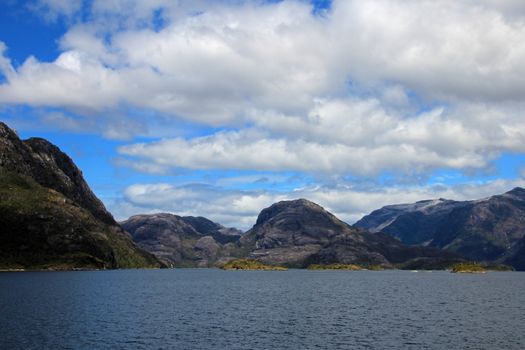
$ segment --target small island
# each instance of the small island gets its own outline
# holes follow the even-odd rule
[[[451,272],[454,273],[485,273],[487,272],[486,268],[481,265],[477,263],[467,262],[465,262],[461,263],[453,264]]]
[[[364,268],[358,265],[352,264],[341,264],[336,263],[332,264],[313,264],[308,266],[307,269],[310,270],[348,270],[353,271],[364,270]]]
[[[266,265],[259,261],[254,259],[236,259],[231,261],[230,261],[222,266],[222,269],[227,270],[269,270],[282,271],[287,270],[287,268],[280,266]]]
[[[307,267],[308,270],[344,270],[353,271],[372,270],[376,271],[385,269],[385,267],[378,265],[371,265],[363,266],[355,264],[344,264],[334,263],[332,264],[312,264]]]

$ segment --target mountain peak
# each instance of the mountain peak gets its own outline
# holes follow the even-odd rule
[[[15,132],[4,123],[0,122],[0,167],[7,171],[17,173],[32,178],[40,185],[57,191],[85,208],[102,221],[108,224],[116,224],[112,216],[106,209],[102,203],[93,193],[84,179],[81,170],[76,166],[71,158],[52,143],[42,138],[32,138],[22,141]]]
[[[505,193],[511,195],[525,197],[525,189],[520,187],[516,187],[511,190]]]
[[[0,122],[0,214],[0,227],[8,229],[0,230],[0,266],[14,266],[24,268],[104,268],[160,266],[159,261],[151,255],[137,248],[128,235],[115,222],[111,215],[91,190],[83,178],[82,173],[68,156],[47,140],[36,138],[22,141],[14,130],[10,129],[5,123]]]
[[[13,135],[16,137],[17,137],[16,132],[4,123],[2,122],[0,122],[0,137],[5,137],[9,135]]]
[[[269,207],[262,210],[257,219],[256,226],[261,225],[270,220],[276,217],[285,213],[289,215],[293,213],[297,214],[302,213],[313,212],[320,213],[329,217],[338,220],[319,205],[306,199],[302,198],[301,199],[289,200],[281,201],[273,204]]]

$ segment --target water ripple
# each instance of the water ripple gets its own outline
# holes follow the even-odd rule
[[[0,349],[13,349],[295,349],[524,349],[525,341],[522,325],[525,320],[525,273],[491,273],[483,275],[458,275],[442,272],[416,274],[402,271],[363,272],[290,270],[285,272],[259,271],[225,271],[210,269],[178,269],[174,270],[137,270],[82,272],[0,273]]]

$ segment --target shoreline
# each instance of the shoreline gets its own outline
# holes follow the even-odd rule
[[[136,270],[175,270],[179,269],[190,270],[206,270],[208,269],[226,271],[284,271],[280,269],[226,269],[219,267],[170,267],[168,268],[128,268],[106,269],[77,268],[67,269],[56,269],[50,268],[46,269],[14,268],[0,268],[0,273],[31,272],[80,272],[84,271],[88,272],[95,271],[113,271]],[[450,269],[422,270],[416,270],[392,268],[379,270],[369,269],[358,269],[354,270],[348,269],[331,269],[327,268],[323,269],[293,268],[286,268],[286,270],[298,270],[314,272],[325,271],[357,272],[369,271],[371,272],[392,271],[403,271],[413,273],[447,272],[457,274],[485,274],[493,272],[525,272],[525,271],[513,270],[497,270],[475,271],[460,271],[454,272]]]

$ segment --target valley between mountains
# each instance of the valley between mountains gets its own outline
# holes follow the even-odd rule
[[[482,200],[461,202],[441,199],[407,204],[386,206],[371,213],[352,225],[347,224],[320,206],[305,199],[282,201],[263,209],[251,229],[246,232],[224,226],[200,216],[180,216],[168,213],[136,215],[118,224],[91,190],[71,158],[45,139],[33,138],[24,141],[4,123],[0,123],[0,269],[95,269],[185,267],[217,267],[239,258],[253,259],[269,265],[297,268],[305,268],[311,265],[350,264],[366,267],[417,269],[445,269],[459,262],[475,261],[490,264],[507,264],[518,270],[525,270],[525,190],[520,188]]]

